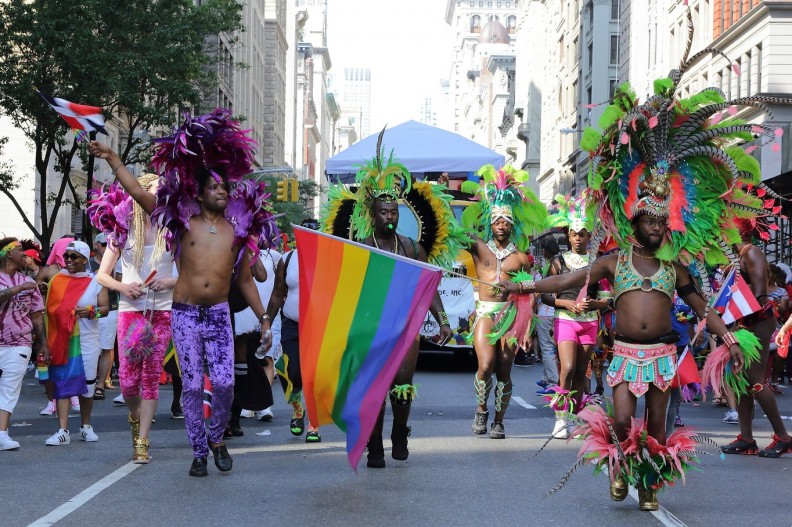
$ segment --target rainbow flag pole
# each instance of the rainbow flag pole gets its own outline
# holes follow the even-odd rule
[[[294,226],[298,250],[300,293],[300,356],[304,395],[310,423],[318,426],[334,423],[347,434],[347,455],[352,468],[356,468],[393,379],[409,348],[415,340],[442,276],[441,268],[319,232]]]

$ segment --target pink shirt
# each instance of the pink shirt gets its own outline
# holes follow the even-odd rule
[[[32,321],[29,314],[44,311],[44,303],[38,288],[21,292],[0,305],[0,347],[32,346]],[[34,280],[19,272],[10,276],[0,271],[0,289],[14,287],[27,282],[35,284]]]

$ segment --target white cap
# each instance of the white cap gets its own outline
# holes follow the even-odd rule
[[[105,244],[107,243],[106,239],[106,235],[104,233],[100,232],[101,233],[97,234],[94,240],[94,243],[98,243]]]
[[[65,253],[70,251],[78,253],[88,259],[90,258],[90,249],[88,245],[84,242],[75,240],[75,241],[70,242],[66,248]]]

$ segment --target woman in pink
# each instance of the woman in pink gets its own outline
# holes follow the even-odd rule
[[[172,290],[175,284],[173,256],[165,250],[165,239],[140,206],[134,202],[129,234],[122,250],[109,242],[98,272],[99,283],[120,293],[118,321],[119,380],[123,397],[129,409],[128,421],[131,427],[133,446],[133,463],[144,464],[149,462],[149,433],[156,410],[159,392],[159,382],[165,353],[171,338],[171,314]],[[158,185],[158,175],[145,174],[137,179],[144,189],[155,195]],[[113,278],[113,271],[120,258],[123,278],[120,282]]]

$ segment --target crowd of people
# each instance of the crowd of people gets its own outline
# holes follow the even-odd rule
[[[627,85],[617,88],[597,130],[586,130],[580,146],[590,153],[589,188],[577,198],[558,196],[552,215],[527,185],[528,173],[509,166],[480,168],[480,184],[466,181],[461,190],[478,195],[458,222],[445,185],[415,179],[393,154],[382,156],[383,129],[373,159],[359,169],[354,187],[332,186],[319,219],[305,224],[399,259],[410,259],[450,269],[462,248],[473,255],[479,286],[471,337],[478,363],[471,396],[472,433],[505,440],[504,418],[513,393],[512,365],[525,365],[529,353],[541,358],[543,372],[537,391],[557,414],[549,439],[582,438],[580,459],[609,474],[611,499],[621,502],[634,485],[641,510],[658,510],[657,491],[681,478],[696,460],[696,436],[681,421],[681,400],[708,386],[731,408],[724,421],[740,425],[737,439],[721,447],[723,453],[775,458],[792,451],[792,444],[775,401],[784,378],[790,379],[790,268],[783,264],[770,265],[756,240],[766,237],[776,207],[762,186],[758,166],[739,147],[723,147],[723,140],[753,134],[771,140],[782,135],[768,125],[746,124],[719,112],[733,105],[763,106],[761,100],[728,101],[714,88],[680,101],[675,90],[687,64],[685,56],[679,69],[655,83],[656,93],[642,104]],[[28,364],[34,360],[48,403],[43,413],[58,416],[58,429],[45,443],[57,447],[70,444],[69,408],[81,412],[80,440],[100,440],[90,421],[94,399],[103,399],[115,348],[122,399],[127,406],[134,464],[150,463],[151,431],[164,367],[174,378],[173,418],[183,417],[192,455],[189,476],[207,477],[210,451],[217,469],[226,473],[234,467],[225,439],[244,434],[239,419],[245,414],[271,420],[276,373],[292,410],[289,431],[310,443],[320,442],[319,423],[306,422],[300,355],[300,303],[308,300],[300,289],[299,248],[284,252],[265,184],[245,177],[251,172],[255,144],[226,109],[188,118],[170,136],[157,140],[150,173],[136,178],[109,145],[91,140],[87,152],[108,163],[117,184],[91,196],[87,212],[100,233],[92,249],[83,241],[63,237],[51,247],[45,267],[38,249],[9,236],[0,241],[0,450],[20,448],[7,432]],[[368,468],[386,467],[383,434],[387,400],[393,413],[391,458],[408,460],[409,414],[417,392],[414,382],[419,335],[401,335],[411,345],[394,376],[368,436]],[[713,301],[719,283],[729,271],[748,286],[757,306],[727,322]],[[705,358],[700,388],[682,381],[680,364],[699,350]],[[438,343],[445,344],[453,335],[441,297],[435,291],[429,310],[439,326]],[[752,432],[756,402],[773,428],[772,443],[760,449]],[[416,240],[398,233],[400,200],[420,219]],[[564,232],[566,251],[550,238],[541,245],[542,259],[528,254],[530,239],[548,229]],[[643,419],[635,419],[640,397],[645,399]],[[601,404],[608,383],[612,404]],[[204,394],[211,393],[209,418]]]

